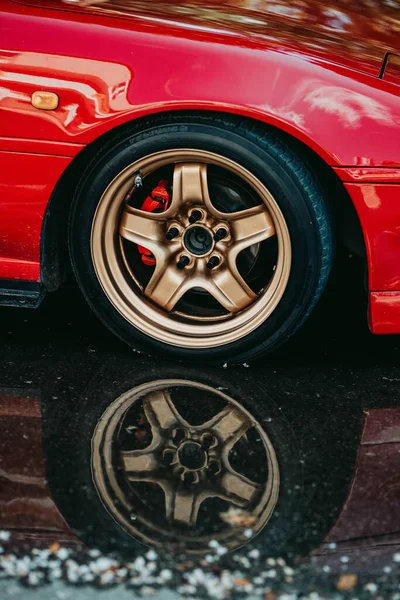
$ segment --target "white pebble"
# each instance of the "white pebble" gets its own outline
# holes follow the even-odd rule
[[[211,555],[209,554],[205,556],[205,559],[207,563],[211,563],[215,562],[215,558]]]
[[[156,591],[155,589],[149,586],[143,586],[141,589],[141,594],[144,596],[151,596],[155,595]]]
[[[111,583],[115,580],[115,576],[113,572],[111,571],[105,571],[107,572],[103,572],[100,576],[100,584],[103,585],[107,585]]]
[[[393,556],[393,561],[398,563],[399,561],[400,563],[400,553],[395,553]]]
[[[275,578],[277,575],[277,571],[275,569],[271,569],[266,572],[265,571],[265,576],[269,578]]]
[[[162,569],[160,573],[160,577],[162,581],[162,582],[166,582],[172,579],[172,571],[169,569]]]
[[[117,570],[116,573],[119,576],[117,577],[123,578],[127,576],[128,572],[129,571],[125,568],[121,568]]]
[[[56,579],[61,579],[62,575],[62,571],[61,568],[57,567],[53,569],[52,569],[49,574],[51,580]]]
[[[249,539],[250,538],[251,538],[253,534],[253,530],[250,528],[249,528],[244,531],[244,536]]]
[[[22,561],[17,561],[15,572],[16,576],[20,578],[25,577],[27,576],[28,572],[28,565],[26,564]]]
[[[0,540],[3,541],[9,541],[11,536],[11,533],[8,531],[1,530],[0,533]]]
[[[247,553],[250,558],[257,559],[258,559],[260,555],[260,551],[258,549],[254,549]]]
[[[340,562],[344,563],[348,563],[350,560],[348,556],[341,556],[340,558]]]
[[[145,559],[141,556],[140,556],[136,558],[133,564],[133,568],[134,568],[140,571],[141,570],[144,568],[145,564]]]
[[[66,560],[67,559],[69,555],[69,551],[68,550],[64,548],[60,548],[57,552],[56,554],[58,558],[62,560]]]
[[[392,567],[388,566],[385,566],[383,569],[384,572],[386,573],[390,573],[392,571]]]
[[[99,574],[110,569],[118,566],[118,563],[116,561],[106,557],[99,557],[97,560],[90,562],[88,566],[91,571],[96,574]]]
[[[34,586],[40,585],[39,584],[43,578],[44,577],[42,573],[33,571],[29,573],[27,581],[29,585]]]
[[[148,551],[145,556],[150,561],[156,561],[158,557],[158,554],[152,549]]]
[[[377,584],[373,583],[369,583],[364,586],[364,588],[367,592],[368,591],[372,594],[377,592],[378,588]]]

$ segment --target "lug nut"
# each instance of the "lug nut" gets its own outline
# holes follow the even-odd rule
[[[226,229],[222,228],[219,228],[214,235],[214,240],[217,242],[221,240],[227,236],[227,232]]]
[[[211,257],[209,260],[206,265],[208,269],[212,269],[220,264],[220,259],[216,256],[211,256]]]
[[[191,214],[189,218],[189,222],[192,224],[198,221],[202,218],[202,214],[200,210],[194,210]]]
[[[188,256],[184,255],[182,256],[181,256],[176,266],[178,269],[182,269],[189,264],[190,260]]]
[[[177,227],[173,227],[166,233],[166,237],[169,241],[173,239],[178,236],[179,232],[178,228]]]

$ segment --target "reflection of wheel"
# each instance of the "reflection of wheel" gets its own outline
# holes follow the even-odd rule
[[[243,530],[229,525],[229,515],[238,514],[230,508],[239,507],[242,518],[246,518],[254,536],[262,530],[273,512],[279,492],[279,471],[274,449],[262,426],[241,406],[223,392],[195,382],[182,380],[161,380],[139,386],[125,393],[108,407],[98,423],[92,441],[92,474],[100,498],[109,512],[124,529],[140,541],[165,548],[184,547],[187,552],[207,552],[211,538],[231,549],[244,543]],[[193,414],[193,402],[202,407],[201,414]],[[248,463],[249,454],[257,464],[256,471]],[[252,472],[257,482],[245,476],[244,472]],[[219,407],[220,411],[209,418]]]
[[[301,468],[291,429],[279,409],[253,381],[246,382],[244,376],[230,373],[228,378],[213,370],[204,371],[189,367],[158,365],[155,382],[153,366],[140,359],[132,365],[109,365],[96,374],[95,381],[85,390],[76,390],[76,395],[60,406],[53,401],[43,401],[43,434],[47,476],[54,499],[64,518],[85,543],[109,550],[129,551],[139,543],[200,555],[207,551],[209,541],[215,539],[229,549],[235,549],[256,535],[267,552],[279,551],[299,520],[301,488]]]
[[[273,136],[226,118],[220,121],[204,116],[177,116],[169,123],[153,121],[113,143],[96,158],[82,183],[72,213],[71,250],[74,267],[81,288],[94,309],[106,324],[125,341],[148,350],[206,360],[240,360],[273,348],[295,331],[308,315],[321,293],[329,273],[332,255],[331,229],[323,199],[312,176],[285,145]]]

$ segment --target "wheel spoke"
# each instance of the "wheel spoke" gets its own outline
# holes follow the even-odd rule
[[[203,425],[203,428],[215,435],[224,446],[224,452],[226,455],[234,445],[246,432],[252,425],[250,421],[241,410],[228,406],[209,421]]]
[[[164,229],[162,221],[154,215],[127,206],[122,216],[120,228],[120,235],[124,238],[137,244],[144,246],[157,253],[164,239]]]
[[[137,480],[144,480],[144,479],[153,481],[155,473],[157,470],[159,465],[159,461],[155,453],[147,448],[143,450],[127,451],[122,451],[120,454],[122,461],[124,470],[130,480],[134,481]]]
[[[206,204],[209,200],[207,180],[207,168],[206,164],[190,163],[183,163],[175,165],[173,179],[173,191],[171,205],[164,215],[168,217],[172,214],[174,214],[185,204]]]
[[[183,421],[175,407],[167,390],[158,390],[146,396],[143,402],[143,406],[146,417],[152,428],[153,438],[156,434],[160,435],[163,430],[167,430],[182,424]]]
[[[204,494],[198,494],[192,491],[181,490],[177,490],[170,487],[164,486],[166,506],[166,515],[168,520],[189,526],[195,526],[197,521],[198,512],[201,504],[205,498]]]
[[[275,226],[269,213],[266,209],[265,205],[260,205],[249,209],[228,215],[226,217],[230,220],[232,235],[234,242],[233,249],[236,256],[242,250],[247,247],[267,239],[275,234]]]
[[[248,506],[254,499],[257,494],[260,490],[261,486],[253,482],[244,476],[229,468],[220,477],[219,482],[222,489],[222,494],[220,495],[232,503],[242,507]]]
[[[227,267],[216,270],[210,282],[207,286],[207,289],[224,308],[233,313],[240,311],[255,300],[257,296],[245,282],[235,267]]]
[[[160,262],[148,284],[145,289],[145,295],[158,305],[162,307],[167,311],[171,311],[187,289],[187,275],[184,269],[178,270],[174,264],[166,267]]]

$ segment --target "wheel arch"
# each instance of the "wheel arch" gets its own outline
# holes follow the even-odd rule
[[[242,122],[246,121],[266,131],[272,132],[278,137],[309,167],[318,183],[328,203],[335,223],[336,239],[343,242],[352,252],[365,256],[365,245],[361,225],[353,203],[342,182],[327,161],[316,150],[293,134],[274,124],[240,114],[213,110],[177,110],[164,112],[155,112],[118,125],[95,139],[77,154],[60,177],[48,203],[43,222],[41,237],[41,283],[46,291],[54,291],[58,289],[71,269],[68,250],[68,225],[70,208],[80,182],[90,164],[100,150],[105,150],[127,134],[132,127],[137,130],[163,118],[166,123],[171,116],[204,115],[235,119]]]

